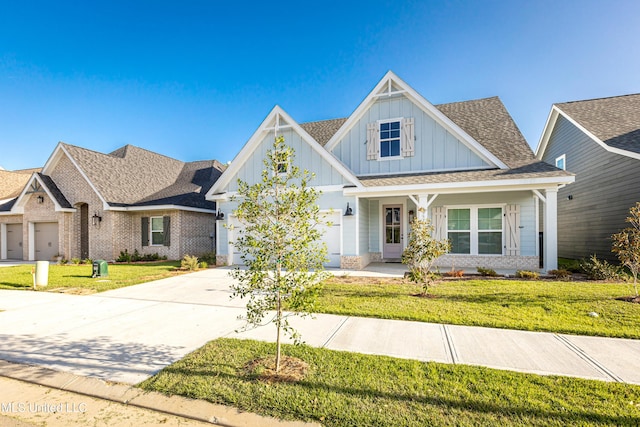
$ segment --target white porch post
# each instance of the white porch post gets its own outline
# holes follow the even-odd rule
[[[1,223],[3,224],[0,224],[0,259],[7,259],[8,252],[7,249],[7,226],[5,223]]]
[[[543,237],[544,245],[544,268],[546,271],[553,270],[558,268],[557,259],[557,189],[547,189],[545,193],[544,226],[544,233]]]
[[[429,199],[429,195],[427,194],[419,194],[417,197],[417,207],[416,217],[419,219],[425,219],[429,217],[428,212]]]

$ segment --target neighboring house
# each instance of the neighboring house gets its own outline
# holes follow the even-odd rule
[[[558,194],[558,226],[560,230],[558,244],[559,257],[578,259],[595,254],[600,258],[618,260],[611,250],[611,235],[628,226],[625,220],[629,213],[629,208],[640,200],[640,93],[606,98],[561,103],[553,105],[536,151],[537,158],[576,174],[576,182],[569,187],[561,189]]]
[[[329,256],[328,266],[359,269],[372,262],[398,261],[407,242],[410,221],[417,215],[432,218],[437,238],[450,238],[453,253],[438,259],[440,267],[484,267],[518,269],[539,269],[540,254],[544,253],[544,269],[556,269],[556,196],[559,187],[573,182],[573,175],[537,159],[498,97],[434,106],[393,73],[389,71],[348,118],[298,124],[278,106],[272,110],[230,165],[207,194],[207,200],[216,201],[224,219],[217,221],[217,257],[219,264],[236,264],[242,261],[233,244],[242,226],[232,213],[238,204],[230,199],[238,190],[238,178],[250,184],[260,181],[265,153],[272,146],[275,135],[282,135],[296,153],[295,163],[302,169],[307,169],[316,174],[314,185],[323,192],[318,205],[333,225],[323,230]],[[543,226],[539,229],[539,204],[543,206]],[[543,248],[539,247],[539,232],[544,232]]]
[[[30,175],[17,196],[0,206],[0,259],[49,260],[54,256],[115,260],[124,249],[132,252],[137,249],[141,254],[157,254],[177,260],[186,254],[198,255],[214,249],[215,215],[216,203],[205,200],[204,196],[225,168],[218,161],[182,162],[129,144],[109,154],[105,154],[63,143],[59,143],[41,171]]]

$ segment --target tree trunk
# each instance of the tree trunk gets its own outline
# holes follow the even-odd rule
[[[277,303],[276,326],[277,330],[276,349],[275,370],[276,374],[278,373],[280,368],[281,348],[281,342],[280,344],[281,336],[281,331],[282,311],[280,289],[280,277],[281,273],[280,268],[281,268],[279,262],[277,266],[276,277],[276,283],[278,287],[277,292]]]

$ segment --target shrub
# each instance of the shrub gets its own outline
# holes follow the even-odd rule
[[[132,257],[131,254],[129,254],[127,249],[123,250],[125,251],[121,251],[119,257],[115,260],[118,262],[124,262],[129,263],[132,261]]]
[[[464,273],[464,270],[458,270],[452,269],[451,271],[444,273],[446,276],[451,277],[463,277]]]
[[[626,222],[630,222],[631,226],[626,228],[612,236],[613,244],[612,250],[618,257],[622,264],[629,268],[633,277],[633,285],[636,297],[639,296],[637,280],[640,269],[640,202],[638,202],[629,210],[630,216],[626,218]]]
[[[573,273],[584,273],[584,272],[581,267],[581,263],[579,260],[567,259],[559,259],[559,263],[558,261],[560,271],[561,270],[566,270]]]
[[[571,272],[565,269],[559,269],[555,270],[551,270],[547,272],[556,278],[556,279],[561,280],[568,280],[571,278],[572,274]]]
[[[87,265],[91,265],[93,264],[93,260],[89,258],[87,258],[83,260],[83,263]]]
[[[65,259],[67,258],[63,258],[58,262],[62,265],[65,265],[69,263],[69,260]]]
[[[79,265],[81,263],[81,259],[76,257],[72,257],[74,258],[70,258],[72,259],[70,260],[73,265]]]
[[[185,270],[193,271],[198,269],[199,262],[197,257],[186,254],[183,258],[181,262],[181,268]]]
[[[477,272],[482,275],[480,276],[496,277],[497,275],[496,271],[492,269],[489,268],[477,267]]]
[[[199,268],[204,269],[208,268],[208,263],[204,261],[202,261],[198,264]]]
[[[620,280],[624,274],[621,268],[615,265],[610,264],[607,260],[599,260],[594,253],[587,261],[583,259],[580,263],[581,268],[590,280]]]
[[[209,265],[215,265],[216,263],[216,252],[214,251],[210,251],[212,252],[207,252],[203,254],[202,254],[198,257],[200,261],[206,262]]]
[[[530,279],[534,280],[539,278],[539,273],[537,272],[525,270],[520,270],[516,271],[516,277],[526,279]]]

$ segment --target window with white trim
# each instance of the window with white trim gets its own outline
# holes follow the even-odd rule
[[[156,217],[150,217],[150,237],[151,245],[164,245],[164,220],[162,216]]]
[[[393,120],[395,121],[383,122],[380,123],[380,158],[400,157],[401,137],[401,127],[400,129],[401,121],[399,120]]]
[[[288,173],[290,169],[290,164],[289,159],[286,152],[282,151],[277,151],[273,154],[274,164],[275,169],[273,173],[279,175]]]
[[[471,207],[467,208],[451,208],[447,209],[447,236],[451,243],[451,254],[457,254],[484,255],[502,255],[504,246],[503,241],[503,220],[504,216],[502,207]]]
[[[564,170],[566,170],[566,155],[564,154],[555,159],[555,164],[557,168]]]

